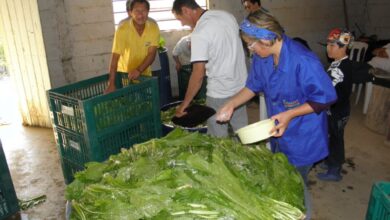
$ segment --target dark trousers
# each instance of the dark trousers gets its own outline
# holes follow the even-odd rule
[[[329,154],[326,160],[327,165],[331,168],[341,168],[342,164],[345,162],[345,158],[344,135],[344,129],[346,125],[349,118],[349,116],[338,118],[331,116],[328,115],[328,119],[329,147]]]

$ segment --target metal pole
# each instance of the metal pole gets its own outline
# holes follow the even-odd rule
[[[344,16],[345,22],[345,26],[349,31],[349,25],[348,12],[346,0],[343,0],[343,6]]]

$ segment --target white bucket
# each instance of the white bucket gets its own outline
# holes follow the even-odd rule
[[[267,119],[249,125],[242,128],[236,131],[240,139],[243,144],[249,144],[264,140],[272,136],[274,134],[270,134],[271,129],[275,126],[275,120],[271,119]]]

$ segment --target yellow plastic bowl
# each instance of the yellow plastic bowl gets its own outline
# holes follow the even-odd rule
[[[273,135],[269,133],[271,130],[275,125],[275,121],[272,119],[266,119],[243,127],[236,131],[240,139],[243,144],[248,144],[257,142],[268,138],[272,136]]]

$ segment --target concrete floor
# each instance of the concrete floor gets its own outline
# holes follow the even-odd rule
[[[364,116],[361,112],[362,107],[358,105],[353,108],[352,116],[346,128],[346,150],[347,162],[344,167],[344,177],[342,181],[337,183],[330,183],[318,181],[315,176],[317,169],[313,169],[310,175],[310,188],[314,208],[313,219],[320,220],[335,220],[364,219],[369,200],[371,187],[374,182],[380,180],[390,181],[390,147],[384,144],[385,136],[377,134],[364,127]],[[11,119],[8,123],[0,124],[0,136],[14,183],[18,198],[25,199],[44,194],[48,197],[46,202],[24,212],[30,220],[64,219],[65,214],[64,183],[61,168],[52,130],[44,128],[21,127],[20,122]],[[258,109],[256,104],[251,103],[248,107],[251,122],[258,120]],[[5,97],[0,97],[3,102]],[[0,95],[5,93],[1,90]],[[13,101],[8,99],[8,103]]]

